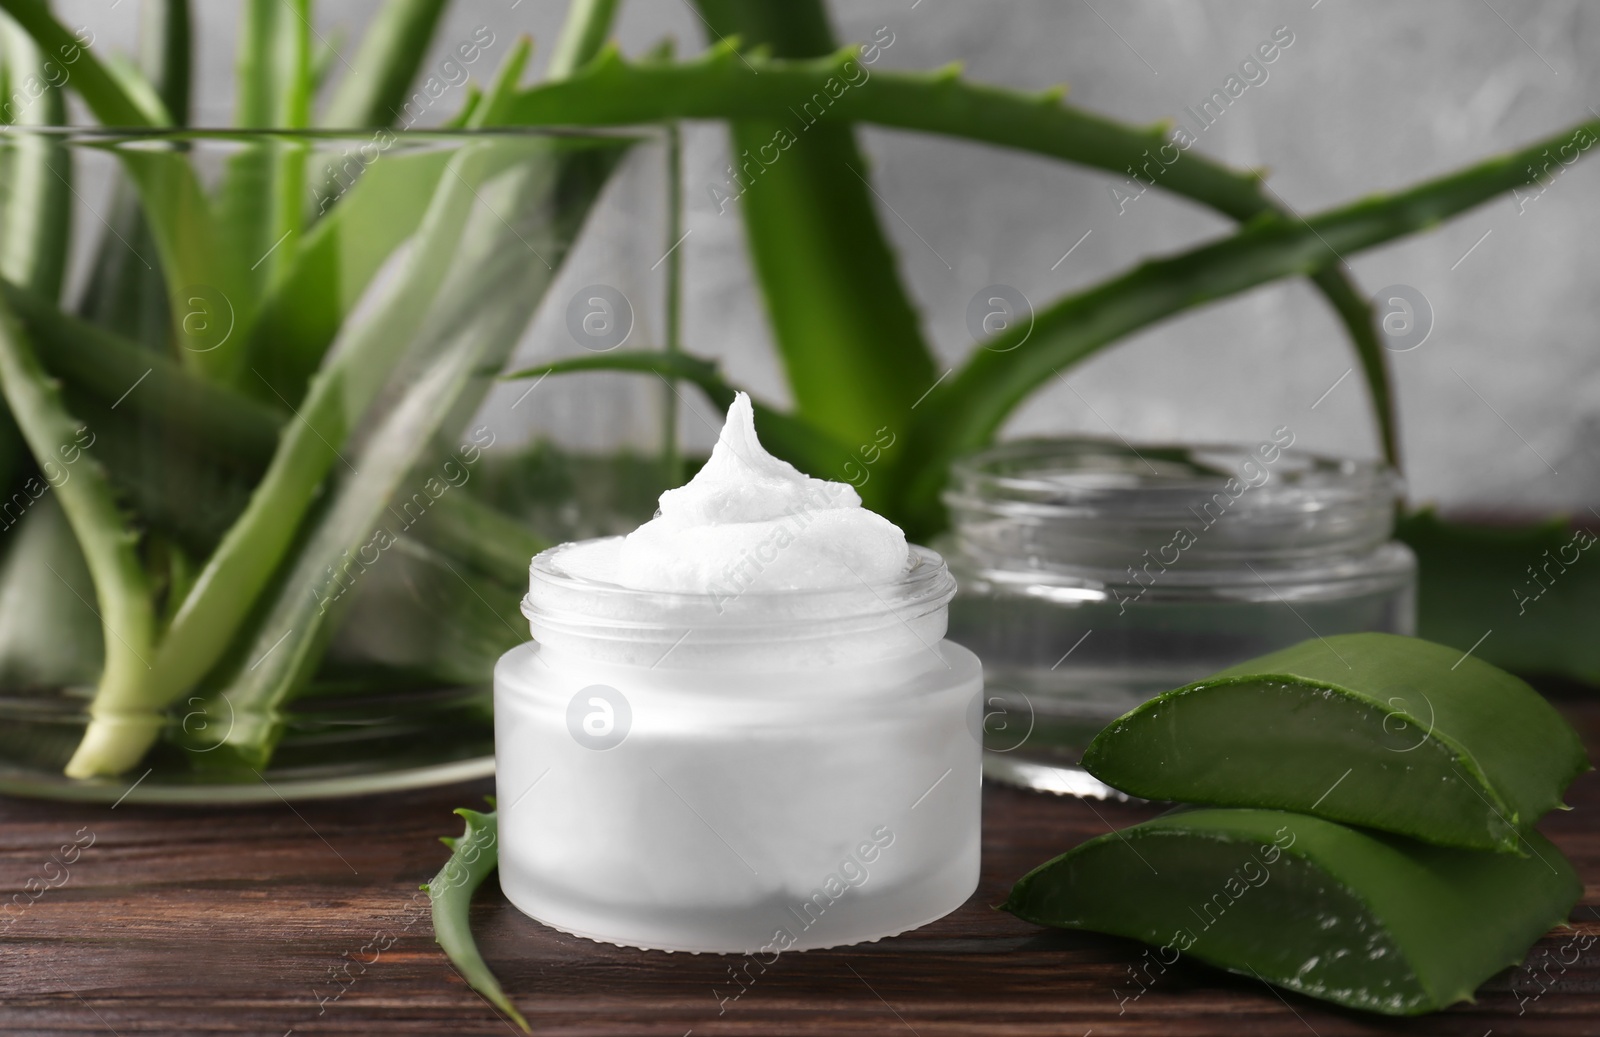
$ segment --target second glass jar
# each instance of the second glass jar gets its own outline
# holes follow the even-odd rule
[[[1338,459],[1293,451],[1293,432],[1284,427],[1254,446],[1134,446],[1088,439],[1022,439],[958,460],[945,498],[954,528],[943,549],[960,589],[950,609],[949,637],[979,654],[985,669],[985,774],[996,779],[1050,791],[1101,797],[1114,794],[1077,766],[1085,746],[1106,723],[1151,697],[1236,663],[1317,636],[1362,631],[1410,634],[1414,628],[1416,562],[1409,548],[1391,539],[1400,479],[1382,462]]]

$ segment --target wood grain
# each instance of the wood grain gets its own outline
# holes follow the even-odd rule
[[[0,887],[9,897],[35,879],[36,900],[0,918],[0,1030],[7,1034],[505,1034],[515,1032],[462,982],[433,944],[430,923],[412,894],[446,857],[435,837],[460,832],[452,807],[480,803],[486,784],[337,802],[206,810],[71,805],[0,799]],[[1079,802],[998,787],[985,789],[984,875],[977,894],[955,914],[913,933],[866,946],[785,955],[724,1010],[717,997],[734,992],[727,957],[631,951],[558,934],[519,914],[489,884],[474,909],[481,949],[538,1033],[558,1035],[880,1034],[951,1035],[1336,1035],[1373,1033],[1578,1035],[1600,1033],[1600,836],[1600,778],[1582,777],[1567,798],[1576,809],[1550,817],[1542,828],[1579,868],[1587,889],[1570,931],[1557,931],[1534,948],[1527,968],[1504,972],[1484,985],[1477,1002],[1413,1021],[1365,1017],[1182,961],[1141,991],[1128,977],[1140,946],[1118,939],[1040,929],[992,909],[1022,872],[1087,837],[1146,818],[1154,807]],[[1600,704],[1576,698],[1558,703],[1583,731],[1592,756],[1600,741]],[[94,839],[75,859],[61,848]]]

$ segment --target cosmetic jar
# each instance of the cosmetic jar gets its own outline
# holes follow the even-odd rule
[[[1416,562],[1409,548],[1391,538],[1400,480],[1381,462],[1337,459],[1293,451],[1293,431],[1283,427],[1258,444],[1237,446],[1134,446],[1088,439],[1044,439],[1009,442],[957,461],[945,498],[953,528],[943,546],[960,589],[950,609],[949,636],[978,653],[985,669],[984,773],[999,780],[1049,791],[1100,797],[1116,795],[1077,766],[1088,741],[1107,723],[1151,697],[1239,662],[1313,637],[1360,631],[1414,633]]]
[[[977,886],[980,848],[981,668],[972,652],[943,639],[955,581],[937,553],[914,546],[907,570],[895,582],[843,589],[723,594],[645,592],[577,576],[562,566],[570,543],[535,556],[523,609],[534,639],[500,658],[494,676],[500,885],[513,905],[546,925],[594,940],[650,949],[765,955],[879,939],[935,920],[962,904]]]

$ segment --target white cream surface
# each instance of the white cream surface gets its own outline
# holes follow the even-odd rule
[[[812,478],[767,452],[756,437],[751,399],[741,392],[735,398],[709,460],[688,484],[662,493],[656,517],[626,536],[574,545],[562,557],[562,566],[572,575],[641,590],[736,595],[746,592],[839,589],[893,581],[909,568],[910,557],[904,533],[890,521],[862,507],[859,495],[849,484]]]

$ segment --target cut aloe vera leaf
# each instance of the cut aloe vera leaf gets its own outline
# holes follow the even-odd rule
[[[1393,1015],[1415,1015],[1467,1000],[1482,981],[1522,959],[1533,942],[1564,920],[1583,890],[1571,864],[1537,832],[1527,834],[1531,855],[1490,854],[1440,847],[1282,811],[1202,808],[1177,810],[1140,825],[1093,839],[1030,872],[1017,883],[1003,908],[1030,922],[1130,937],[1157,946],[1153,968],[1163,971],[1185,956],[1341,1005]]]
[[[1448,846],[1521,852],[1523,836],[1542,815],[1558,807],[1569,782],[1590,767],[1577,734],[1544,699],[1523,681],[1455,649],[1412,638],[1366,632],[1315,639],[1244,663],[1153,699],[1113,722],[1092,741],[1083,765],[1101,781],[1138,797],[1215,805],[1287,809],[1389,831]]]

